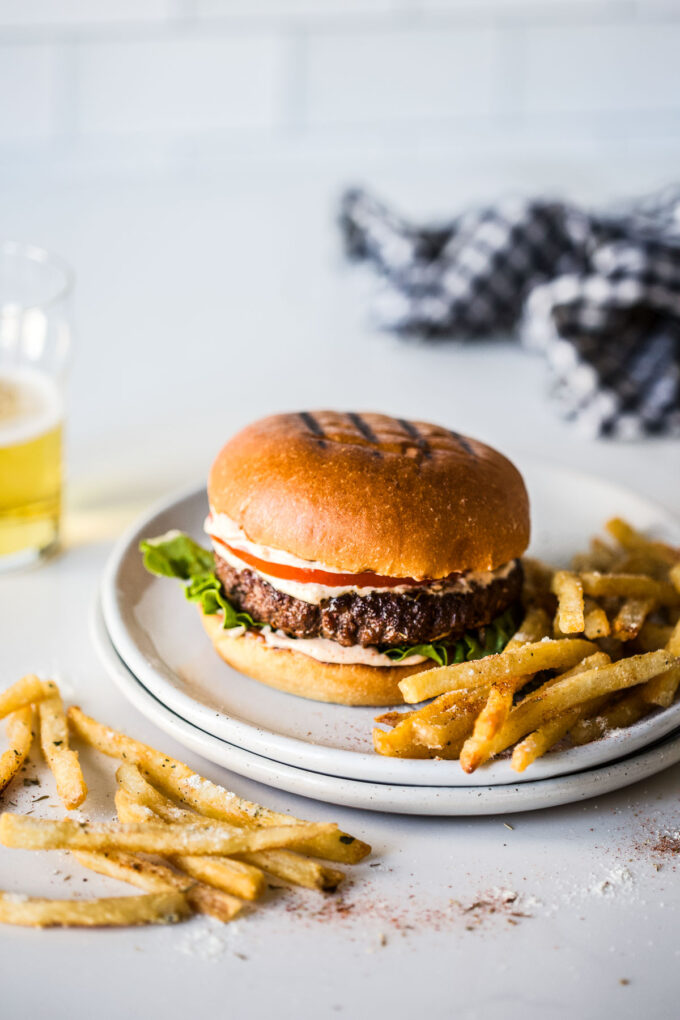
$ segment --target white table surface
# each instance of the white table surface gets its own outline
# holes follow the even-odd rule
[[[669,1017],[677,1009],[680,893],[673,855],[654,852],[660,836],[680,829],[680,766],[630,789],[580,805],[505,818],[423,819],[338,810],[259,786],[187,754],[126,704],[97,662],[88,633],[88,614],[112,540],[152,500],[201,479],[221,443],[242,423],[274,409],[329,406],[380,410],[441,421],[521,457],[523,451],[633,486],[680,514],[680,443],[660,439],[629,445],[584,440],[557,419],[546,394],[545,365],[510,342],[410,346],[372,332],[366,320],[365,286],[342,266],[332,225],[333,198],[349,173],[331,161],[302,167],[294,162],[276,167],[232,167],[221,173],[103,177],[13,174],[0,192],[0,219],[4,234],[44,243],[63,253],[77,268],[80,343],[73,376],[69,444],[69,507],[64,554],[39,569],[0,578],[3,686],[28,670],[58,676],[69,701],[131,734],[161,747],[245,796],[311,818],[332,819],[373,844],[374,856],[356,869],[341,899],[293,891],[223,930],[199,919],[175,928],[105,932],[0,930],[1,1015],[51,1018],[145,1016],[182,1017],[480,1017]],[[394,166],[365,168],[388,194],[415,209],[447,211],[467,198],[513,187],[566,187],[587,199],[609,193],[604,172],[551,163],[527,178],[521,161],[444,173],[441,166],[419,167],[417,160],[401,175]],[[127,888],[85,872],[62,855],[1,850],[0,887],[40,895],[126,893]],[[91,817],[111,816],[113,788],[110,764],[84,752]],[[40,768],[41,785],[9,790],[4,803],[22,808],[46,793],[35,811],[60,815],[50,780]],[[655,182],[650,166],[625,179],[618,164],[612,169],[613,191]],[[520,894],[511,906],[500,889]]]

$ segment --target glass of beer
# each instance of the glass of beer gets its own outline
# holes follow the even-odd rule
[[[0,570],[28,563],[52,551],[58,543],[62,497],[62,438],[66,376],[71,357],[73,336],[72,313],[73,275],[68,266],[58,258],[35,246],[11,242],[0,243]]]

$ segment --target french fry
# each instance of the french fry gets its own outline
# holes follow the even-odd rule
[[[221,855],[290,845],[295,837],[295,826],[278,826],[245,830],[220,822],[205,819],[191,825],[158,823],[124,824],[113,823],[95,824],[77,822],[71,819],[56,820],[40,819],[4,812],[0,817],[0,842],[9,847],[28,849],[61,849],[94,851],[119,850],[165,855],[170,854],[214,854]],[[333,828],[322,823],[298,827],[311,839]]]
[[[651,711],[653,706],[646,701],[641,690],[634,690],[623,697],[602,708],[596,709],[594,713],[576,722],[570,732],[572,742],[576,745],[581,745],[598,739],[610,731],[630,726]]]
[[[646,620],[635,640],[636,649],[642,652],[655,651],[661,648],[665,647],[671,636],[673,628],[668,625],[652,623],[648,620]]]
[[[556,572],[553,576],[551,589],[558,599],[556,622],[561,633],[568,634],[583,633],[585,625],[583,593],[583,587],[578,575],[572,572],[562,570]]]
[[[181,863],[183,870],[209,884],[229,892],[237,888],[230,885],[233,880],[233,869],[227,865],[250,867],[256,871],[263,871],[283,882],[323,892],[334,892],[345,878],[344,872],[287,850],[273,849],[242,854],[235,860],[212,856],[198,857],[181,857]],[[154,813],[146,806],[134,800],[126,790],[120,788],[114,797],[120,821],[149,821],[154,819]]]
[[[674,606],[680,605],[680,595],[670,583],[656,580],[651,577],[633,574],[603,574],[596,572],[584,572],[579,575],[583,585],[583,589],[586,594],[594,597],[611,596],[627,598],[652,598],[661,605]]]
[[[642,696],[647,703],[665,708],[669,707],[673,702],[680,684],[680,663],[676,663],[663,673],[647,682],[642,689]],[[667,636],[666,650],[676,656],[680,656],[680,620]]]
[[[590,641],[575,638],[558,640],[543,640],[469,662],[431,669],[408,677],[400,682],[399,687],[406,702],[413,703],[450,691],[466,688],[470,689],[488,687],[495,682],[515,676],[532,674],[545,669],[570,667],[597,649]]]
[[[525,604],[531,606],[536,604],[542,607],[544,603],[553,601],[550,590],[553,568],[539,560],[529,557],[524,557],[522,563],[524,574],[524,580],[523,597]]]
[[[58,688],[52,681],[40,681],[36,676],[30,674],[23,677],[0,694],[0,719],[22,708],[58,694]]]
[[[208,817],[244,826],[305,826],[309,824],[286,814],[278,813],[242,799],[197,774],[186,765],[95,721],[76,707],[70,707],[68,713],[69,724],[80,737],[103,753],[137,765],[153,784]],[[288,844],[290,848],[329,860],[354,864],[370,853],[369,845],[333,827],[319,832],[312,837],[299,832],[298,838]]]
[[[545,610],[540,607],[534,606],[529,608],[518,629],[506,646],[505,651],[511,650],[522,645],[539,641],[550,634],[550,620]]]
[[[615,559],[616,555],[615,551],[606,543],[596,537],[591,540],[589,552],[576,554],[572,559],[572,569],[577,572],[586,571],[607,571],[611,569]]]
[[[543,755],[560,740],[561,740],[579,719],[595,711],[608,700],[608,695],[584,703],[556,716],[526,736],[513,750],[511,765],[515,771],[522,772],[534,761]],[[556,680],[561,679],[610,664],[609,656],[602,651],[587,658]]]
[[[12,712],[7,718],[7,733],[10,746],[0,757],[0,794],[4,791],[15,776],[23,764],[30,751],[34,734],[35,724],[35,710],[29,705]]]
[[[41,748],[48,765],[54,776],[58,794],[68,811],[79,807],[86,798],[87,788],[78,759],[77,752],[70,749],[68,741],[68,726],[61,697],[57,694],[38,703]]]
[[[666,669],[675,662],[673,658],[667,651],[657,651],[620,660],[609,665],[554,679],[525,698],[510,714],[505,725],[485,750],[486,755],[461,756],[461,766],[468,772],[472,772],[488,758],[499,753],[558,714],[586,701],[642,683]]]
[[[8,893],[0,893],[0,923],[34,927],[115,927],[148,924],[165,924],[178,922],[191,915],[191,909],[183,893],[174,891],[154,894],[90,900],[53,900],[27,897]]]
[[[667,708],[674,702],[677,691],[680,685],[680,665],[677,664],[646,683],[644,686],[642,694],[645,701],[652,706],[656,705],[663,708]]]
[[[376,752],[384,756],[414,759],[424,759],[432,757],[428,747],[423,745],[415,736],[412,727],[409,727],[406,721],[397,726],[390,732],[374,727],[372,731],[373,744]]]
[[[613,628],[613,636],[624,642],[634,639],[639,633],[646,618],[655,606],[655,600],[650,597],[628,597],[623,603],[614,621]]]
[[[210,915],[225,923],[237,916],[243,908],[243,902],[234,896],[182,875],[163,863],[153,862],[139,855],[115,851],[100,853],[77,851],[73,855],[85,867],[97,873],[123,881],[151,892],[167,892],[178,891],[184,894],[190,906],[195,912]]]
[[[250,900],[258,898],[266,889],[266,880],[263,871],[244,862],[218,856],[169,855],[168,860],[177,868],[198,881],[203,882],[228,894]],[[136,800],[124,789],[118,789],[115,796],[115,804],[119,820],[124,823],[152,822],[157,824],[159,816],[149,808]],[[192,819],[200,817],[193,815]]]
[[[669,572],[669,580],[673,585],[676,591],[680,593],[680,564],[676,564]]]
[[[584,604],[585,611],[584,632],[587,639],[592,640],[609,636],[611,629],[608,617],[605,611],[592,600],[587,598]]]
[[[245,862],[213,857],[207,861],[204,857],[183,856],[172,859],[174,863],[193,877],[214,885],[217,876],[220,888],[248,899],[256,899],[266,890],[266,880],[262,870]],[[202,817],[193,812],[178,807],[153,787],[144,777],[137,766],[125,762],[115,773],[120,787],[138,803],[149,809],[153,815],[167,822],[191,824]],[[121,817],[121,821],[132,821],[136,819]]]
[[[680,550],[674,548],[666,543],[650,540],[621,518],[613,518],[605,524],[606,529],[624,548],[634,551],[641,551],[646,553],[658,562],[672,566],[680,561]]]
[[[603,697],[575,707],[545,723],[536,730],[529,734],[513,748],[511,767],[518,772],[522,772],[536,760],[544,755],[569,732],[576,723],[587,714],[597,711],[608,699]]]

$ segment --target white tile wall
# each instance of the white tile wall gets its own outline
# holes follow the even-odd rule
[[[553,138],[595,139],[638,132],[661,140],[678,134],[680,107],[680,0],[0,0],[0,134],[2,153],[39,140],[61,152],[79,152],[89,144],[140,147],[162,137],[175,152],[188,140],[193,151],[209,153],[226,139],[249,136],[275,146],[280,139],[309,140],[323,148],[333,140],[381,138],[410,129],[466,144],[501,133],[542,141],[547,125]]]
[[[457,27],[445,33],[427,28],[413,27],[409,29],[368,30],[314,35],[310,38],[305,96],[308,121],[311,126],[389,123],[456,117],[488,116],[494,112],[498,69],[498,35],[491,29],[470,29]]]
[[[524,86],[522,106],[529,114],[535,111],[557,113],[564,111],[604,112],[609,111],[630,111],[633,116],[640,111],[680,110],[680,22],[674,23],[569,26],[527,29],[524,44],[523,76]]]
[[[153,41],[78,44],[76,71],[77,88],[76,130],[85,134],[128,133],[194,134],[218,132],[231,128],[271,129],[280,121],[282,41],[273,36],[228,38],[205,35],[199,38],[165,38]]]
[[[56,129],[56,117],[60,85],[59,74],[61,67],[60,54],[58,48],[48,43],[24,43],[13,45],[0,43],[0,143],[8,144],[43,141],[52,137]]]
[[[172,0],[0,0],[0,27],[15,26],[25,27],[50,26],[86,26],[134,22],[164,21],[178,9]]]

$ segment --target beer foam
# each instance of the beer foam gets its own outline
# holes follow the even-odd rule
[[[42,435],[59,425],[63,416],[63,402],[57,384],[47,375],[31,368],[17,367],[0,367],[0,448],[25,443]]]

